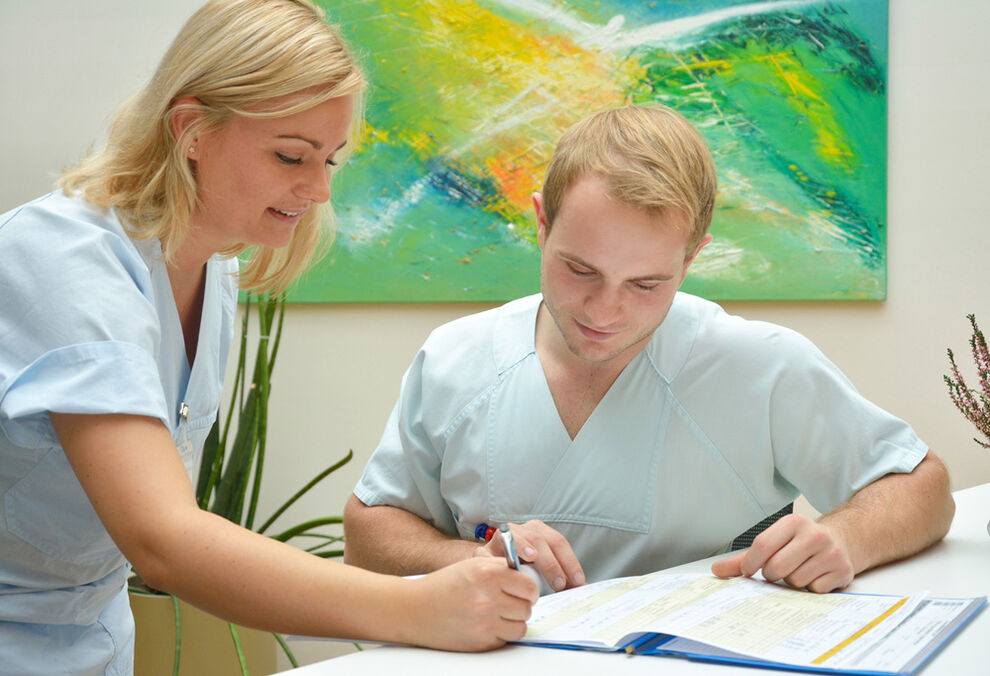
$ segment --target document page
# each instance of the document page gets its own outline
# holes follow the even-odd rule
[[[693,653],[701,643],[755,660],[814,668],[852,669],[897,672],[909,666],[934,639],[945,640],[945,630],[974,600],[941,599],[926,604],[924,597],[844,594],[815,594],[747,578],[719,579],[708,575],[659,573],[647,576],[609,580],[541,598],[534,610],[524,642],[568,645],[605,650],[620,649],[652,635],[663,634],[690,639]]]

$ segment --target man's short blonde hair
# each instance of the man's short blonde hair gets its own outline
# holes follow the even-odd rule
[[[160,238],[166,261],[171,260],[188,233],[197,198],[196,179],[185,153],[193,137],[221,127],[234,116],[279,117],[303,111],[333,98],[360,94],[365,85],[364,77],[336,31],[324,21],[323,11],[307,0],[212,0],[196,11],[179,32],[150,81],[119,110],[112,122],[107,144],[61,177],[60,186],[69,194],[80,190],[86,199],[97,206],[116,209],[132,237],[140,239]],[[285,248],[253,247],[241,271],[241,287],[279,293],[309,264],[320,243],[331,239],[332,212],[327,209],[327,230],[323,228],[325,209],[310,208],[295,228],[292,241]],[[175,138],[172,121],[178,99],[195,99],[199,118]],[[353,147],[361,115],[358,96],[349,145]],[[274,111],[266,102],[291,95],[289,105]],[[239,245],[221,253],[234,256],[248,249]]]
[[[714,162],[702,137],[682,116],[664,105],[630,106],[598,112],[570,127],[561,137],[548,168],[542,193],[548,233],[567,192],[584,174],[593,173],[603,178],[612,197],[625,205],[641,208],[660,214],[676,211],[685,215],[690,229],[687,253],[692,254],[705,236],[712,220],[717,184]]]

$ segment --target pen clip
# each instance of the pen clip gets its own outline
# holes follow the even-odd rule
[[[500,537],[501,537],[506,560],[510,568],[517,570],[521,567],[515,547],[512,533],[508,525],[503,523],[499,528]]]

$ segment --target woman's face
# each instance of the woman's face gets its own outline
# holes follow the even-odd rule
[[[329,200],[335,154],[346,144],[353,112],[353,96],[345,96],[329,100],[299,113],[277,118],[255,118],[235,116],[219,129],[199,135],[186,153],[194,163],[199,202],[192,217],[191,243],[208,255],[237,244],[260,245],[277,248],[289,245],[296,226],[306,211]],[[272,99],[273,107],[285,103],[286,98]]]

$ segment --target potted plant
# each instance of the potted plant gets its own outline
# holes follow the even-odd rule
[[[292,505],[323,479],[352,459],[352,452],[314,476],[262,523],[255,528],[256,515],[266,450],[268,403],[271,390],[271,378],[281,337],[285,307],[285,296],[274,297],[247,293],[245,300],[235,381],[226,417],[219,415],[205,442],[196,489],[198,505],[258,533],[267,534],[275,521]],[[312,542],[305,550],[323,558],[341,557],[343,536],[325,529],[342,524],[342,516],[328,516],[307,521],[268,535],[276,540],[287,542],[305,538]],[[188,608],[172,596],[171,616],[174,621],[173,674],[178,674],[182,652],[183,608]],[[232,646],[243,675],[248,673],[248,662],[239,629],[233,623],[226,623]],[[258,331],[250,382],[248,378],[248,350],[252,305],[258,320]],[[136,575],[131,579],[132,606],[135,595],[171,597],[148,587]],[[282,636],[272,634],[294,667],[299,665]],[[139,635],[138,659],[141,651]]]
[[[979,328],[974,314],[967,315],[973,332],[969,342],[973,359],[977,370],[978,388],[969,388],[956,363],[952,349],[947,349],[952,375],[943,377],[949,391],[949,395],[956,408],[973,424],[984,439],[974,438],[975,442],[981,446],[990,449],[990,354],[984,334]],[[990,522],[986,527],[990,535]]]

